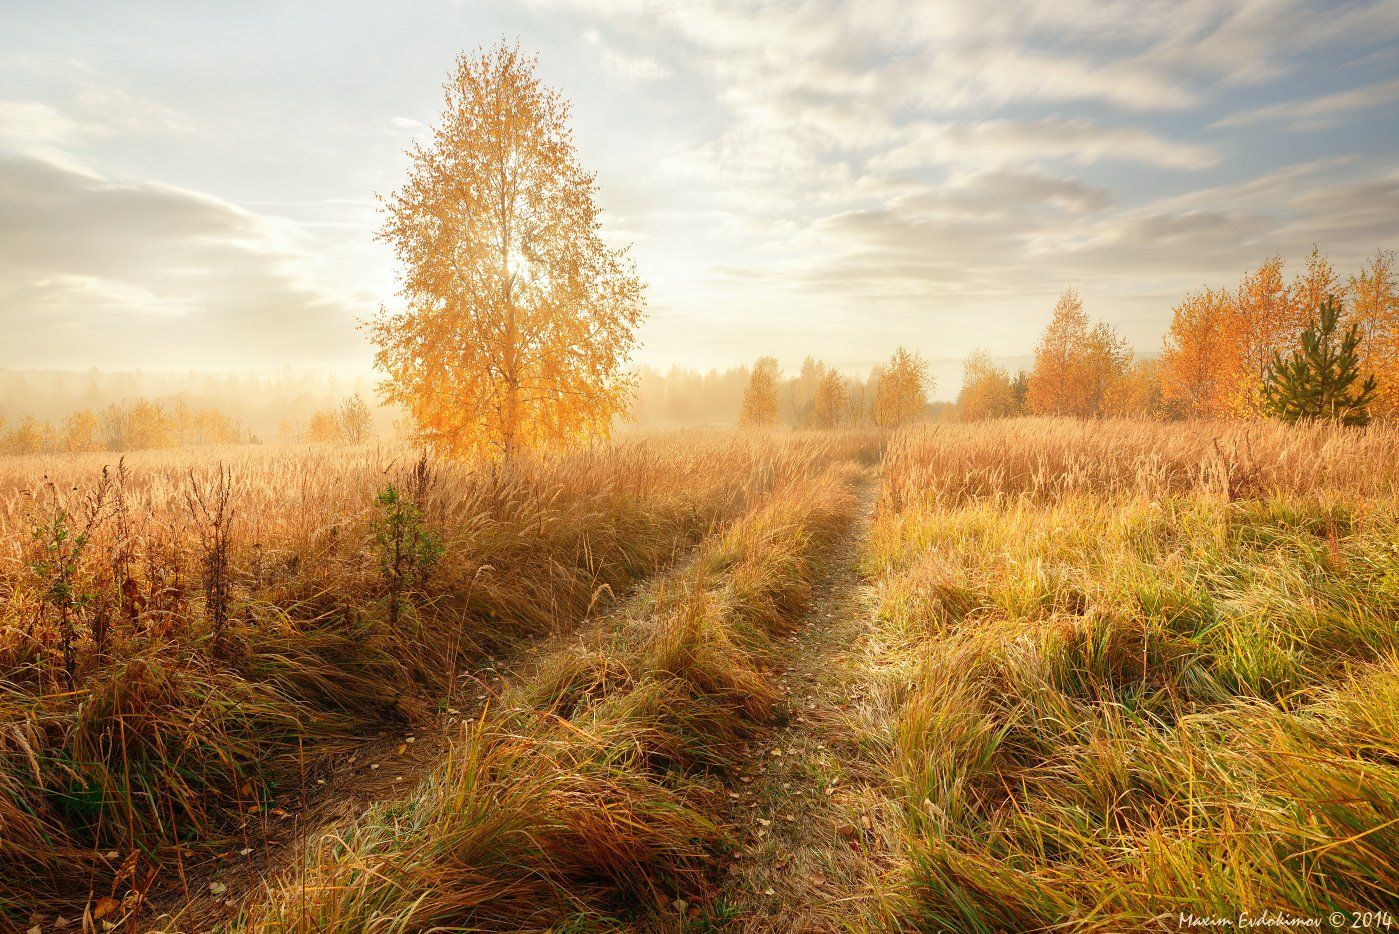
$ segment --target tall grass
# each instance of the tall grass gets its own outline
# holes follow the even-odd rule
[[[896,787],[902,802],[909,871],[889,899],[900,926],[973,932],[1178,929],[1180,916],[1328,918],[1329,913],[1399,909],[1399,624],[1399,431],[1019,422],[911,433],[890,447],[881,510],[869,548],[882,626],[921,661],[921,673],[907,690],[897,731]]]
[[[375,503],[388,484],[411,488],[415,455],[406,450],[295,451],[215,450],[191,469],[186,452],[148,454],[108,467],[100,509],[92,508],[103,470],[96,456],[9,459],[0,468],[0,849],[0,917],[17,917],[60,896],[123,895],[159,884],[186,858],[226,848],[239,816],[295,800],[329,755],[351,748],[380,723],[417,719],[443,703],[461,672],[492,652],[575,624],[791,479],[844,454],[837,443],[804,436],[761,438],[661,436],[483,471],[442,463],[420,487],[414,517],[441,555],[394,583],[383,552],[384,513]],[[228,488],[226,508],[210,501]]]
[[[706,895],[723,836],[705,816],[712,801],[703,776],[733,766],[744,743],[774,718],[776,695],[768,670],[775,655],[774,638],[790,630],[809,599],[815,562],[853,512],[849,467],[784,484],[766,503],[702,545],[692,563],[577,639],[557,646],[514,682],[498,706],[462,731],[446,759],[404,801],[376,807],[346,832],[311,849],[305,867],[274,887],[267,902],[242,919],[241,929],[265,931],[476,929],[509,930],[614,930],[633,910]]]

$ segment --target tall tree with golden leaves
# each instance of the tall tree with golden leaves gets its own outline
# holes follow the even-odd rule
[[[1230,306],[1229,332],[1231,345],[1237,355],[1236,365],[1231,368],[1235,381],[1230,390],[1228,407],[1231,414],[1243,416],[1260,416],[1264,414],[1263,383],[1274,356],[1294,349],[1305,322],[1283,279],[1283,261],[1275,255],[1260,265],[1257,270],[1244,277]]]
[[[963,385],[959,393],[957,404],[962,418],[973,421],[1006,417],[1014,413],[1015,401],[1011,380],[1007,370],[995,364],[987,351],[983,349],[975,349],[964,361]]]
[[[1348,282],[1350,299],[1348,324],[1355,324],[1360,337],[1359,351],[1364,372],[1374,376],[1378,385],[1376,397],[1371,406],[1372,414],[1378,417],[1399,418],[1399,288],[1395,283],[1395,252],[1380,250],[1370,259],[1357,276],[1352,276]]]
[[[919,355],[900,346],[895,352],[888,363],[882,368],[876,391],[873,412],[875,424],[880,427],[898,427],[921,417],[925,411],[927,393],[934,388],[935,382],[928,370],[928,363]]]
[[[1235,389],[1240,383],[1239,372],[1242,360],[1238,346],[1232,295],[1225,291],[1207,288],[1187,295],[1173,310],[1172,320],[1164,340],[1161,368],[1162,389],[1165,402],[1182,415],[1198,418],[1221,417],[1228,414]]]
[[[1108,322],[1098,322],[1090,329],[1085,343],[1082,361],[1084,392],[1077,414],[1088,417],[1097,417],[1122,413],[1128,373],[1133,355],[1125,339]]]
[[[1161,418],[1167,414],[1162,388],[1162,360],[1155,358],[1135,359],[1128,367],[1122,381],[1110,401],[1108,410],[1110,414],[1139,418]]]
[[[817,384],[813,397],[811,422],[814,428],[827,429],[836,427],[842,422],[849,404],[849,398],[844,377],[834,369],[826,369]]]
[[[1321,306],[1329,299],[1340,303],[1347,287],[1328,260],[1315,244],[1306,261],[1306,270],[1295,278],[1288,291],[1288,299],[1291,305],[1289,316],[1289,325],[1297,330],[1291,341],[1299,341],[1301,331],[1320,316]]]
[[[739,424],[748,427],[770,428],[776,425],[778,418],[778,364],[776,358],[766,355],[757,360],[744,394],[739,417]]]
[[[1067,288],[1062,294],[1053,311],[1052,318],[1035,349],[1033,367],[1029,376],[1027,407],[1032,414],[1066,416],[1083,414],[1089,394],[1089,374],[1086,363],[1090,332],[1089,323],[1082,301],[1076,290]]]
[[[625,369],[643,309],[643,289],[625,252],[609,248],[601,238],[595,179],[577,164],[565,100],[535,77],[536,60],[503,45],[460,57],[445,87],[445,109],[429,143],[412,148],[408,181],[385,202],[387,218],[379,236],[392,247],[401,266],[402,310],[384,310],[365,326],[377,348],[376,365],[387,375],[380,388],[386,399],[406,406],[422,438],[448,454],[511,457],[516,451],[606,436],[615,416],[625,411],[633,387]]]

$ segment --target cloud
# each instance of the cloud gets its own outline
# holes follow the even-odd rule
[[[871,158],[869,166],[882,171],[900,171],[932,163],[948,163],[985,166],[1030,163],[1046,160],[1062,160],[1082,165],[1103,161],[1127,161],[1179,169],[1201,169],[1217,163],[1219,156],[1208,147],[1171,141],[1141,128],[1126,126],[1104,127],[1087,120],[1051,117],[1033,121],[992,120],[966,124],[946,123],[913,124],[902,131],[903,141]]]
[[[1230,285],[1248,268],[1276,252],[1298,260],[1318,242],[1341,270],[1354,269],[1365,256],[1392,240],[1394,216],[1399,216],[1399,172],[1352,180],[1334,177],[1335,161],[1301,164],[1234,185],[1210,189],[1207,196],[1171,197],[1124,209],[1113,204],[1107,192],[1068,178],[1005,170],[972,174],[942,185],[929,185],[875,205],[825,216],[812,227],[813,256],[800,273],[810,290],[860,309],[860,316],[907,328],[936,314],[944,330],[961,319],[985,328],[993,320],[1011,323],[1037,311],[1026,299],[1073,283],[1095,297],[1113,298],[1096,312],[1116,322],[1134,322],[1133,338],[1142,346],[1158,339],[1165,310],[1184,292],[1203,283]]]
[[[1238,113],[1212,123],[1212,127],[1242,126],[1268,121],[1286,122],[1297,128],[1315,129],[1326,126],[1331,118],[1348,113],[1383,107],[1392,107],[1399,103],[1399,78],[1367,86],[1303,100],[1280,103]]]
[[[304,279],[299,271],[306,260],[297,248],[298,230],[287,222],[258,215],[206,194],[147,182],[121,182],[27,154],[0,156],[0,302],[7,312],[0,319],[1,364],[15,366],[43,360],[50,365],[86,366],[99,359],[106,365],[191,368],[249,364],[275,366],[308,360],[346,359],[360,348],[353,330],[351,303]]]
[[[594,50],[610,71],[625,79],[642,82],[652,82],[668,76],[671,72],[654,59],[643,55],[630,55],[622,53],[611,47],[596,30],[589,30],[584,33],[584,39]]]

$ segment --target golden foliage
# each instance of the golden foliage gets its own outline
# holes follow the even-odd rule
[[[0,438],[0,453],[21,455],[30,454],[79,453],[107,450],[117,452],[212,444],[240,443],[249,437],[242,425],[215,409],[190,407],[182,400],[170,406],[142,398],[123,405],[112,404],[100,411],[81,409],[69,413],[57,427],[27,414]]]
[[[1089,417],[1097,417],[1112,413],[1119,404],[1132,354],[1125,341],[1106,321],[1091,326],[1077,290],[1067,289],[1057,302],[1050,322],[1036,347],[1034,365],[1029,378],[1027,406],[1032,414]]]
[[[1303,271],[1289,284],[1284,281],[1282,259],[1274,255],[1244,277],[1234,291],[1207,289],[1190,294],[1177,306],[1164,344],[1162,362],[1162,388],[1166,403],[1179,413],[1192,417],[1261,416],[1263,378],[1275,356],[1296,350],[1300,334],[1328,297],[1347,307],[1346,321],[1359,326],[1363,370],[1376,376],[1381,388],[1374,415],[1399,412],[1398,337],[1399,301],[1393,277],[1393,253],[1378,252],[1360,274],[1344,284],[1330,262],[1314,246]]]
[[[926,406],[926,394],[935,387],[935,381],[928,371],[928,365],[922,357],[900,346],[880,374],[874,402],[874,421],[878,427],[899,427],[923,416]]]
[[[388,376],[380,387],[387,399],[406,406],[424,438],[446,454],[510,457],[515,451],[607,436],[614,418],[624,412],[633,386],[623,371],[643,309],[642,286],[624,252],[612,249],[602,242],[594,177],[577,165],[565,100],[535,77],[536,61],[505,45],[461,57],[445,88],[446,108],[429,144],[414,146],[408,180],[386,203],[387,219],[379,236],[391,245],[402,268],[402,310],[384,310],[365,326],[377,348],[376,363]]]
[[[1163,348],[1161,379],[1165,400],[1183,414],[1193,417],[1218,417],[1228,413],[1232,389],[1238,385],[1239,356],[1236,349],[1231,295],[1223,291],[1207,288],[1187,295],[1175,308]]]
[[[1238,287],[1234,301],[1229,307],[1227,344],[1232,347],[1236,362],[1230,369],[1233,375],[1233,385],[1229,386],[1226,408],[1231,415],[1254,416],[1262,413],[1262,385],[1268,366],[1276,353],[1291,349],[1305,321],[1297,321],[1297,304],[1291,300],[1282,275],[1283,261],[1276,256],[1265,261],[1255,272],[1246,275]]]
[[[739,424],[744,426],[769,428],[776,425],[778,417],[778,398],[777,394],[778,364],[774,357],[766,356],[759,359],[756,363],[745,391],[739,417]]]
[[[844,378],[839,372],[828,368],[821,376],[816,385],[812,408],[812,423],[814,427],[828,429],[839,426],[843,420],[849,403],[849,396]]]
[[[1378,384],[1378,395],[1372,407],[1372,415],[1391,418],[1399,416],[1399,288],[1395,287],[1395,252],[1380,250],[1372,257],[1357,276],[1352,276],[1348,283],[1351,302],[1349,324],[1356,324],[1361,338],[1360,351],[1364,371],[1375,376]]]
[[[995,364],[986,350],[977,348],[964,360],[963,375],[963,385],[958,397],[958,406],[963,419],[973,421],[1005,417],[1015,413],[1015,398],[1010,378],[1006,369]]]
[[[1079,413],[1085,390],[1082,358],[1088,335],[1088,319],[1077,291],[1068,288],[1060,297],[1053,311],[1051,321],[1036,346],[1033,367],[1029,379],[1027,406],[1031,413],[1049,415],[1071,415]]]

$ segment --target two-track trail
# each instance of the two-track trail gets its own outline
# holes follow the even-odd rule
[[[876,689],[879,646],[870,622],[870,595],[858,571],[859,558],[873,518],[876,484],[869,478],[860,487],[860,507],[846,535],[827,559],[816,584],[813,603],[801,627],[787,640],[779,678],[789,712],[786,724],[749,748],[748,762],[728,785],[729,811],[722,816],[738,846],[716,899],[699,914],[667,927],[762,932],[819,932],[868,927],[873,882],[891,866],[893,816],[888,806],[888,745],[877,733],[889,723]]]
[[[245,822],[245,842],[209,860],[183,868],[183,893],[155,902],[155,909],[141,930],[189,934],[215,931],[232,918],[247,900],[261,896],[265,882],[300,861],[306,843],[345,825],[375,803],[407,794],[441,757],[459,722],[475,717],[497,692],[506,673],[520,657],[531,654],[533,646],[521,646],[484,662],[472,672],[461,676],[451,704],[438,714],[413,726],[384,727],[355,749],[308,773],[300,799],[250,813]]]
[[[410,727],[385,727],[354,750],[308,774],[301,799],[250,814],[245,822],[245,842],[211,860],[184,868],[182,892],[153,902],[139,930],[169,934],[203,934],[220,930],[244,909],[265,896],[268,883],[301,864],[309,843],[343,831],[375,804],[405,798],[442,759],[464,724],[479,719],[486,708],[494,706],[520,670],[530,668],[530,662],[575,639],[577,632],[588,627],[586,618],[551,635],[513,646],[459,678],[457,688],[440,713]],[[641,580],[599,612],[602,616],[623,611],[633,597],[660,588],[687,568],[697,545]]]

